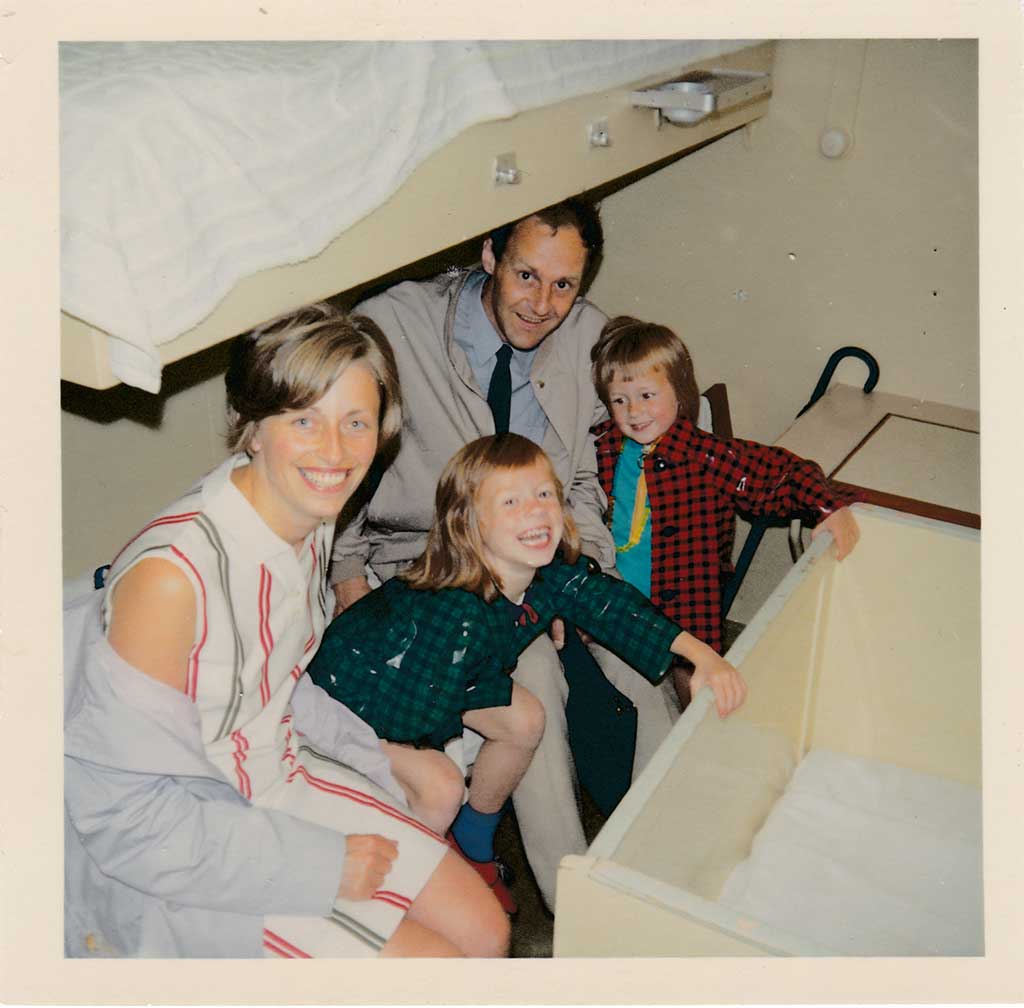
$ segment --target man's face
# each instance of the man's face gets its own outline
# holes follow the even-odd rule
[[[529,217],[516,226],[500,262],[495,260],[490,239],[485,240],[482,256],[483,266],[489,275],[482,296],[484,310],[503,341],[520,350],[532,350],[560,325],[570,310],[579,292],[587,259],[587,252],[578,231],[573,226],[563,226],[554,231],[536,217]]]

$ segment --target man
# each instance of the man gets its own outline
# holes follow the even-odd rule
[[[565,488],[585,552],[608,570],[614,569],[615,549],[601,516],[607,501],[597,481],[595,450],[589,427],[605,415],[590,379],[590,352],[607,317],[580,294],[589,267],[602,250],[603,234],[597,209],[580,199],[571,199],[495,230],[482,244],[482,268],[450,272],[426,282],[404,282],[356,307],[380,325],[395,350],[405,408],[401,448],[370,502],[336,539],[331,577],[340,611],[368,592],[365,564],[384,582],[421,553],[431,521],[435,488],[443,466],[466,442],[506,427],[543,446]],[[568,689],[551,638],[537,640],[521,657],[513,678],[536,695],[545,708],[546,728],[536,756],[512,798],[527,854],[547,907],[554,909],[555,873],[561,856],[585,851],[563,709]],[[603,648],[591,646],[608,679],[634,701],[639,713],[634,775],[640,771],[669,730],[675,711],[669,692],[649,684]]]

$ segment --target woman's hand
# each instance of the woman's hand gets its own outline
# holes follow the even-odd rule
[[[346,837],[346,854],[341,882],[338,891],[338,897],[351,900],[369,900],[382,885],[398,853],[397,843],[378,835],[367,835],[351,834]]]
[[[745,682],[736,668],[713,652],[696,664],[690,680],[691,700],[704,685],[710,686],[714,694],[719,717],[725,717],[740,706],[745,700],[747,689]]]

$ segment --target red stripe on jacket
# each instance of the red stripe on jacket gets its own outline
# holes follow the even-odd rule
[[[207,614],[207,602],[205,584],[197,569],[188,558],[173,545],[169,549],[191,569],[199,584],[202,598],[202,628],[199,641],[194,644],[189,656],[186,689],[186,693],[194,703],[196,699],[199,664],[199,656],[206,640],[208,631]]]
[[[392,891],[382,890],[377,890],[371,898],[383,902],[387,903],[405,911],[406,911],[412,906],[412,900],[406,897]]]
[[[128,547],[149,530],[155,527],[172,524],[176,524],[193,520],[200,512],[198,511],[165,516],[155,519],[146,525],[121,548],[111,562],[112,567]]]
[[[270,658],[273,647],[273,637],[270,625],[270,601],[272,578],[265,565],[261,564],[260,569],[260,583],[258,597],[258,604],[259,612],[258,616],[259,634],[265,657],[261,674],[260,685],[260,696],[264,707],[269,702],[271,694],[269,679]]]
[[[367,793],[317,777],[310,773],[306,767],[300,764],[287,776],[287,782],[291,783],[299,775],[312,786],[327,793],[346,798],[358,804],[374,808],[391,817],[412,827],[444,844],[444,839],[420,822]]]
[[[252,796],[251,781],[243,766],[246,759],[249,747],[249,742],[239,729],[230,735],[235,744],[235,750],[233,755],[238,781],[238,789],[242,796],[251,800]]]
[[[313,958],[313,956],[305,952],[282,937],[264,928],[264,938],[263,943],[264,947],[278,955],[288,958]]]

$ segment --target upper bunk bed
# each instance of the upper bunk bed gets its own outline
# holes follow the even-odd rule
[[[62,249],[61,377],[96,390],[124,383],[157,393],[163,366],[224,341],[281,312],[352,289],[547,205],[668,161],[766,113],[774,44],[713,40],[577,42],[371,42],[63,43],[60,54]],[[702,105],[702,112],[644,108],[635,92],[685,76],[701,81],[674,89],[664,105]],[[734,85],[730,100],[711,100],[724,81]]]

